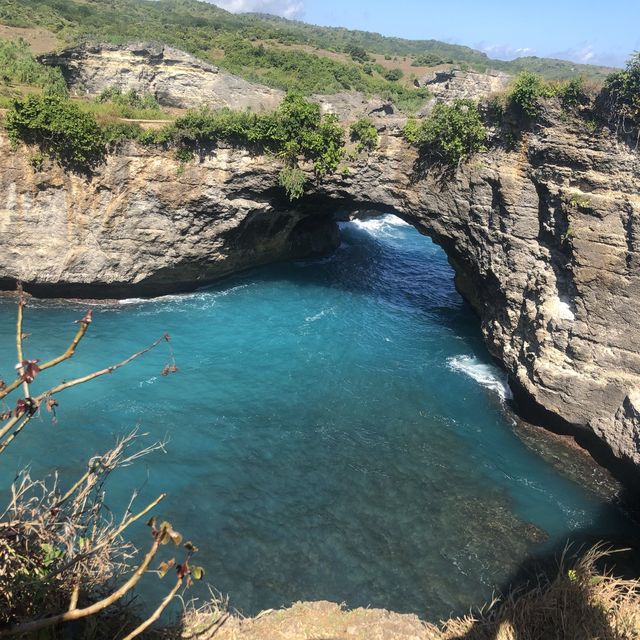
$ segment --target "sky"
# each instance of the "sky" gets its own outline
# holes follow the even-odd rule
[[[509,59],[525,55],[553,57],[584,63],[623,66],[629,55],[640,48],[640,0],[612,0],[605,2],[590,0],[549,0],[500,2],[496,0],[348,0],[213,0],[214,4],[233,12],[252,11],[266,12],[319,25],[347,27],[412,39],[435,39],[457,44],[463,44],[486,52],[492,58]]]

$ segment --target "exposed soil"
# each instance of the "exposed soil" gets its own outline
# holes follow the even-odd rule
[[[33,53],[37,55],[55,50],[61,43],[53,32],[40,28],[25,28],[0,25],[0,39],[14,39],[21,38],[28,43]]]

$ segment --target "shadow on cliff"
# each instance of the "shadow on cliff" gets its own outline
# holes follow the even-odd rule
[[[640,530],[637,525],[625,533],[612,534],[605,539],[595,537],[584,529],[567,534],[566,543],[527,558],[497,592],[505,595],[490,606],[477,612],[472,623],[456,619],[446,623],[444,637],[448,640],[629,640],[640,637],[640,578]],[[605,504],[596,522],[592,525],[595,530],[611,529],[611,520],[616,517],[616,511],[621,511],[635,504],[635,498],[624,489],[617,505]]]

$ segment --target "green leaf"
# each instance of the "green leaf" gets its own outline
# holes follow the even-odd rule
[[[202,580],[205,574],[205,571],[203,567],[196,565],[195,566],[191,566],[191,570],[190,573],[191,577],[195,580]]]

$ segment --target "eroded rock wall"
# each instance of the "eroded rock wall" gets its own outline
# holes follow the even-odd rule
[[[147,43],[120,45],[102,44],[88,44],[68,49],[58,54],[50,54],[40,57],[43,63],[60,68],[72,93],[83,97],[97,97],[105,90],[115,87],[123,91],[134,90],[140,93],[151,93],[162,106],[181,108],[208,106],[216,109],[226,107],[242,110],[250,109],[256,112],[275,110],[284,95],[282,91],[249,82],[172,47]]]

